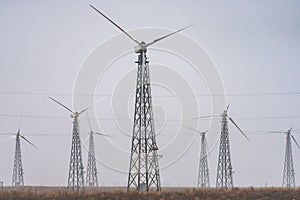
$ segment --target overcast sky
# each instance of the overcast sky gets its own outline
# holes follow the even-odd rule
[[[20,123],[19,115],[23,115],[21,129],[24,135],[40,148],[34,149],[23,141],[21,143],[25,185],[67,185],[72,126],[69,113],[49,100],[49,95],[72,107],[72,93],[82,65],[96,47],[114,36],[118,35],[119,31],[89,7],[89,2],[109,16],[126,30],[153,27],[169,30],[175,30],[197,21],[197,24],[181,33],[196,42],[207,53],[219,72],[226,92],[226,103],[231,102],[230,114],[251,139],[250,144],[230,125],[230,139],[235,186],[281,186],[285,145],[285,134],[267,134],[261,131],[272,130],[284,131],[293,126],[296,139],[300,141],[300,105],[299,71],[300,33],[300,1],[266,1],[191,1],[90,1],[80,0],[76,1],[0,1],[0,100],[0,180],[11,186],[14,150],[14,139],[6,140],[9,136],[5,133],[16,133]],[[188,149],[171,166],[167,165],[171,156],[166,149],[160,162],[164,167],[161,171],[162,186],[196,186],[197,182],[199,148],[199,138],[187,129],[175,135],[162,124],[162,116],[173,116],[168,111],[177,109],[171,107],[168,99],[154,98],[169,94],[158,86],[153,86],[154,113],[156,128],[162,132],[157,139],[159,145],[167,148],[170,140],[176,137],[182,140],[182,146],[188,145]],[[106,138],[97,137],[95,142],[96,148],[99,186],[125,186],[127,182],[127,171],[129,163],[130,136],[122,134],[110,117],[112,112],[109,106],[104,106],[112,99],[104,99],[103,103],[96,107],[99,117],[110,118],[104,122],[105,131],[113,136],[108,142]],[[121,69],[136,69],[135,63],[136,55],[132,52],[115,62],[104,85],[115,84],[122,75]],[[211,186],[215,186],[218,148],[214,148],[209,157],[209,162]],[[300,151],[293,142],[294,167],[296,174],[296,185],[300,185]],[[174,59],[163,63],[156,58],[164,59],[160,53],[149,50],[150,62],[177,67],[178,62]],[[86,147],[88,127],[84,116],[80,123],[81,139]],[[132,127],[133,102],[129,99],[128,116],[124,116],[124,126]],[[198,83],[193,79],[191,88],[198,88],[197,94],[209,94],[203,83]],[[211,130],[208,134],[208,145],[213,147],[219,136],[219,132]],[[198,95],[197,100],[203,109],[210,106],[210,97]],[[101,90],[101,86],[97,86],[96,94],[107,94],[108,91]],[[87,152],[83,149],[83,161],[86,168]],[[169,129],[176,127],[176,121],[173,125],[165,118]],[[206,129],[209,124],[200,123],[198,129]],[[128,79],[133,88],[136,79]],[[162,77],[168,78],[169,74],[161,73]],[[188,75],[189,70],[183,70],[182,74]],[[212,114],[207,111],[199,114],[204,115]],[[135,71],[131,72],[130,78],[135,76]],[[109,144],[118,149],[111,150]],[[46,134],[41,136],[35,134]]]

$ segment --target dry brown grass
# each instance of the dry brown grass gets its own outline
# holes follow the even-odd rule
[[[204,190],[198,189],[174,188],[166,188],[161,192],[156,193],[154,192],[147,193],[129,192],[125,192],[123,188],[105,188],[87,189],[83,192],[78,193],[68,192],[65,188],[43,187],[26,187],[20,190],[13,190],[9,188],[5,188],[0,194],[0,200],[8,200],[12,199],[17,200],[52,200],[56,199],[67,200],[98,200],[102,199],[113,200],[141,200],[145,199],[150,200],[166,200],[170,199],[175,200],[175,199],[192,200],[264,200],[300,200],[300,188],[293,189],[273,188],[237,188],[226,190],[208,189]]]

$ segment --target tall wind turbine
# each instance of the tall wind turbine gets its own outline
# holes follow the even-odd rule
[[[23,186],[24,184],[24,179],[23,175],[24,173],[22,165],[21,150],[20,138],[27,142],[28,143],[35,148],[38,149],[35,145],[23,136],[20,132],[20,127],[14,137],[16,137],[16,140],[15,145],[16,143],[15,151],[14,162],[13,173],[12,182],[12,186],[16,187]]]
[[[135,39],[123,29],[109,18],[93,6],[91,5],[91,7],[116,27],[137,45],[134,49],[134,52],[138,54],[138,62],[137,77],[136,92],[135,105],[134,120],[132,142],[130,160],[129,173],[128,177],[127,192],[131,189],[135,189],[139,191],[149,191],[151,187],[156,191],[160,191],[161,189],[160,175],[158,161],[160,157],[157,153],[158,149],[156,142],[154,126],[154,121],[152,107],[152,102],[150,82],[149,62],[146,55],[147,49],[150,46],[166,38],[191,26],[191,25],[180,29],[176,31],[154,40],[150,43],[140,42]]]
[[[208,163],[208,147],[206,137],[208,130],[206,131],[199,131],[199,130],[188,127],[188,128],[197,132],[200,133],[201,137],[201,145],[200,152],[199,165],[198,172],[197,187],[204,188],[209,188],[210,186],[209,172]]]
[[[284,132],[278,131],[269,131],[267,132],[278,133],[282,133],[286,134],[286,139],[285,158],[284,164],[283,177],[282,186],[288,188],[295,187],[295,174],[293,165],[292,146],[292,141],[291,143],[292,139],[299,149],[300,151],[300,147],[294,136],[291,134],[292,128],[290,128],[290,129]]]
[[[70,112],[71,112],[71,118],[73,118],[73,124],[72,143],[71,152],[69,169],[68,186],[70,188],[74,191],[79,191],[80,188],[84,187],[84,180],[82,159],[81,140],[80,142],[79,128],[78,119],[81,114],[85,112],[88,108],[86,108],[79,112],[74,111],[58,101],[50,97],[48,97],[52,100]]]
[[[240,132],[248,141],[250,141],[248,137],[246,135],[239,127],[235,122],[229,115],[228,117],[228,110],[230,105],[228,105],[226,109],[221,115],[222,119],[222,123],[220,139],[220,143],[219,156],[217,173],[216,186],[218,188],[229,188],[234,187],[233,181],[232,170],[231,158],[230,151],[229,137],[228,126],[228,119]]]
[[[230,105],[228,105],[226,109],[221,114],[221,131],[220,140],[219,155],[217,173],[216,184],[216,188],[225,188],[225,189],[234,187],[233,180],[233,173],[231,161],[230,146],[229,140],[228,121],[229,120],[239,131],[248,141],[250,141],[248,137],[246,135],[235,122],[228,114],[228,110]],[[207,117],[216,116],[217,115],[209,115],[211,116],[197,117],[199,118],[203,118]]]
[[[93,135],[99,135],[107,137],[111,137],[108,135],[96,132],[93,131],[88,115],[87,113],[87,118],[89,125],[90,129],[89,136],[89,145],[88,154],[87,169],[86,182],[86,186],[91,187],[96,187],[98,186],[97,171],[95,155],[94,139]]]

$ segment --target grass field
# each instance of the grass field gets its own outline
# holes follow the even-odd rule
[[[206,190],[189,188],[163,188],[162,191],[157,193],[153,192],[146,193],[130,192],[126,193],[125,188],[120,188],[100,187],[91,189],[87,188],[81,193],[68,192],[66,188],[60,187],[24,187],[21,189],[16,190],[6,186],[0,193],[0,200],[8,200],[12,199],[17,200],[51,200],[55,199],[70,200],[76,199],[89,200],[98,200],[102,199],[113,200],[141,200],[145,199],[158,200],[178,199],[187,200],[259,200],[300,200],[300,188],[293,189],[273,188],[236,188],[227,190],[213,189],[204,189]]]

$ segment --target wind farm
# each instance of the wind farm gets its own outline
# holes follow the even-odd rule
[[[35,8],[23,3],[0,3],[0,11],[4,16],[0,21],[4,27],[1,50],[2,54],[0,88],[0,119],[2,126],[0,130],[0,198],[8,199],[17,198],[46,199],[78,198],[83,199],[187,199],[296,199],[300,197],[299,185],[300,181],[298,169],[300,165],[299,126],[299,99],[300,89],[297,84],[299,39],[295,26],[298,14],[295,9],[300,5],[288,6],[277,0],[269,12],[270,5],[266,2],[260,4],[255,1],[246,5],[235,2],[216,4],[212,2],[180,2],[153,4],[135,1],[131,3],[101,2],[79,2],[59,7],[57,3],[37,3]],[[273,20],[277,7],[285,11],[278,14],[278,21]],[[23,123],[14,134],[13,131],[21,118]]]

